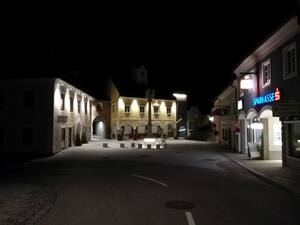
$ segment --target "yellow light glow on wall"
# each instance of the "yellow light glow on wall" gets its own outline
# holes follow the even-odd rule
[[[61,86],[57,85],[54,93],[54,105],[56,109],[60,109],[61,99],[60,91],[59,87]]]
[[[171,107],[171,112],[172,114],[176,114],[176,104],[174,101]]]
[[[138,112],[139,110],[139,106],[137,100],[133,100],[131,104],[131,110],[130,111],[134,112]]]
[[[65,97],[65,110],[66,112],[70,112],[70,98],[69,89],[67,89]]]
[[[118,109],[122,111],[124,110],[125,106],[123,99],[119,98],[118,101]]]
[[[159,109],[161,113],[166,113],[167,111],[166,105],[164,101],[162,101]]]

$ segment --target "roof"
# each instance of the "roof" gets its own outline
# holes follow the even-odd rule
[[[297,15],[292,15],[291,17],[282,24],[274,31],[261,43],[260,43],[256,49],[244,59],[241,62],[234,70],[234,72],[238,78],[240,75],[240,73],[249,72],[249,71],[256,63],[264,58],[277,48],[283,44],[291,38],[296,34],[300,32],[299,22],[298,19],[299,19]]]

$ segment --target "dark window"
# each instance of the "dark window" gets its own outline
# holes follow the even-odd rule
[[[145,107],[144,106],[140,106],[140,112],[142,115],[145,111]]]
[[[0,145],[1,147],[4,143],[4,129],[2,128],[0,128]]]
[[[86,102],[85,100],[84,105],[85,114],[87,114],[87,100]]]
[[[28,146],[33,144],[33,128],[23,128],[22,131],[22,145],[24,145]]]
[[[70,112],[73,112],[74,98],[72,97],[70,97]]]
[[[158,106],[154,106],[154,114],[158,114],[159,112],[159,107]]]
[[[167,115],[170,116],[171,114],[171,108],[169,106],[167,109]]]
[[[129,113],[130,112],[130,108],[127,104],[125,107],[125,113]]]
[[[297,157],[300,157],[300,123],[293,123],[289,125],[290,139],[290,155]]]
[[[81,100],[78,100],[78,113],[80,113],[81,109],[80,111],[81,104]]]
[[[113,103],[112,108],[112,112],[114,112],[114,107],[115,105]]]
[[[0,92],[0,110],[3,110],[4,108],[4,96],[3,92]]]
[[[296,75],[297,71],[296,64],[297,61],[296,56],[296,46],[294,42],[293,44],[292,44],[284,49],[283,51],[284,63],[284,71],[283,76],[284,74],[284,79],[287,79],[291,77]]]
[[[63,112],[65,108],[65,94],[61,93],[61,95],[60,108]]]
[[[22,100],[22,104],[24,109],[33,109],[35,107],[36,103],[36,99],[35,92],[33,91],[23,91]]]

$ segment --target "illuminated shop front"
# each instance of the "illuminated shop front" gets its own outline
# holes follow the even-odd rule
[[[256,157],[267,160],[268,159],[274,160],[278,160],[282,158],[282,141],[281,122],[279,117],[273,117],[273,102],[280,101],[280,91],[277,87],[275,90],[261,96],[253,97],[252,99],[248,99],[252,106],[248,109],[240,109],[238,115],[239,124],[240,128],[239,141],[239,151],[242,153],[247,154],[251,157]]]

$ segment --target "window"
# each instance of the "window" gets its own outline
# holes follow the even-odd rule
[[[271,83],[271,64],[270,59],[266,60],[262,65],[261,72],[262,70],[262,83],[263,85],[261,86],[265,87],[269,86]]]
[[[70,97],[70,112],[73,112],[74,98],[72,97]]]
[[[112,106],[112,114],[114,111],[115,105],[113,103]]]
[[[171,116],[171,108],[169,107],[167,107],[167,115],[170,116]]]
[[[33,128],[23,128],[22,131],[22,145],[28,146],[33,145]]]
[[[33,109],[35,107],[36,103],[36,99],[35,92],[33,91],[23,91],[22,96],[22,105],[24,109]]]
[[[144,114],[145,110],[145,106],[140,106],[140,114]]]
[[[87,100],[86,102],[85,100],[84,105],[85,114],[87,114]]]
[[[154,114],[158,114],[159,112],[159,106],[154,106]]]
[[[0,128],[0,146],[4,145],[4,128]]]
[[[61,93],[60,107],[60,108],[63,112],[65,108],[65,94]]]
[[[125,107],[125,113],[129,113],[130,112],[130,108],[127,104]]]
[[[287,79],[291,77],[296,76],[297,71],[297,67],[296,62],[297,62],[296,55],[296,44],[294,43],[290,45],[283,49],[283,79]]]
[[[0,110],[3,110],[4,108],[4,96],[3,92],[0,92]]]
[[[81,104],[81,100],[78,100],[77,110],[79,114],[81,110],[80,111]]]
[[[291,123],[293,124],[289,124],[290,142],[290,155],[298,157],[300,157],[300,123]]]

